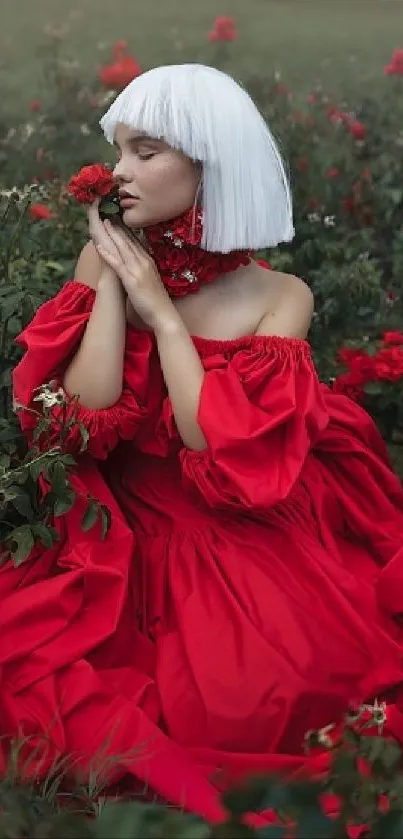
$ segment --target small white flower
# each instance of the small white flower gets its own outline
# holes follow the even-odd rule
[[[308,221],[311,223],[319,223],[321,219],[319,214],[317,213],[312,213],[308,214]]]
[[[56,405],[60,405],[66,402],[66,395],[61,387],[56,391],[52,390],[51,385],[43,385],[39,390],[38,395],[33,398],[33,402],[42,402],[44,408],[50,409]]]
[[[80,130],[81,134],[85,136],[89,136],[91,134],[91,130],[87,123],[85,123],[80,126]]]
[[[325,216],[324,221],[324,225],[327,227],[334,227],[336,222],[335,221],[335,217],[334,215],[332,216]]]

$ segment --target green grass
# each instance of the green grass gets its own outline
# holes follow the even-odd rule
[[[88,73],[105,60],[107,44],[126,37],[134,54],[145,68],[159,63],[194,60],[208,62],[213,55],[211,46],[206,43],[206,34],[216,14],[227,14],[235,17],[239,30],[239,42],[233,46],[233,65],[240,76],[280,69],[286,80],[295,88],[305,89],[320,79],[334,92],[352,83],[381,83],[383,67],[394,47],[403,46],[403,0],[287,0],[1,0],[0,55],[6,84],[13,107],[23,110],[28,98],[43,95],[37,50],[44,41],[46,24],[67,26],[63,50],[83,65],[83,73]]]

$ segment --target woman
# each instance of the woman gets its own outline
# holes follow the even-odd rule
[[[16,569],[9,564],[0,570],[2,691],[0,698],[2,734],[29,734],[36,772],[45,772],[55,757],[71,754],[84,766],[95,753],[116,755],[110,780],[130,774],[167,800],[213,820],[221,816],[216,790],[236,777],[263,771],[292,771],[307,765],[303,741],[308,730],[339,724],[351,702],[387,701],[386,731],[399,737],[402,657],[401,605],[403,498],[400,482],[389,468],[383,442],[369,417],[356,404],[319,384],[306,340],[313,309],[311,292],[299,278],[260,268],[251,257],[252,250],[293,238],[290,190],[274,139],[248,96],[228,75],[193,64],[155,69],[133,81],[117,98],[101,122],[106,138],[117,147],[116,174],[125,228],[101,221],[96,204],[89,210],[91,240],[81,253],[74,277],[55,298],[42,306],[19,340],[26,353],[13,374],[17,404],[30,408],[36,388],[51,381],[79,399],[79,418],[89,435],[88,454],[81,456],[73,481],[79,498],[60,526],[60,543]],[[81,531],[83,504],[88,493],[110,508],[113,524],[104,542],[98,530]],[[78,455],[83,437],[75,424],[65,446]],[[19,417],[29,437],[33,432],[32,414],[22,409]],[[128,231],[144,230],[145,247]],[[56,429],[62,408],[52,407]]]

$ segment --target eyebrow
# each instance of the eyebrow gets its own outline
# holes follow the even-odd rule
[[[126,141],[129,142],[135,143],[139,145],[142,143],[148,143],[161,144],[163,141],[157,138],[151,136],[145,133],[134,136],[128,137]],[[113,142],[114,146],[118,147],[118,144],[115,139]]]

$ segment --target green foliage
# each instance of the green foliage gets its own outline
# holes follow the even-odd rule
[[[68,765],[57,767],[42,784],[24,780],[20,759],[25,744],[13,744],[7,776],[0,782],[0,839],[21,839],[31,837],[50,839],[72,839],[80,837],[91,839],[249,839],[339,839],[358,835],[364,839],[385,839],[402,836],[403,820],[403,774],[401,749],[395,742],[376,734],[374,725],[383,713],[382,706],[362,707],[353,719],[348,718],[325,747],[324,730],[311,733],[313,766],[317,745],[328,751],[328,768],[324,769],[323,759],[315,779],[304,777],[257,777],[232,788],[222,795],[223,821],[212,826],[195,816],[151,800],[145,789],[144,796],[130,798],[108,797],[102,778],[109,775],[110,765],[106,773],[91,774],[87,781],[72,778]],[[261,825],[255,826],[257,817]]]

